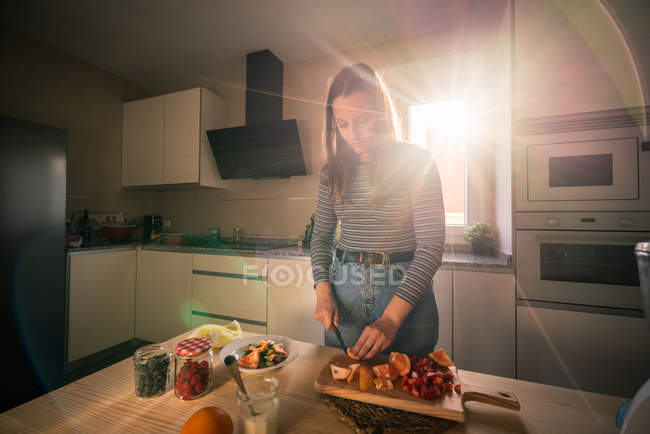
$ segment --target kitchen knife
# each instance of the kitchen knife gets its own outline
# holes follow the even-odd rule
[[[340,333],[340,332],[336,326],[332,324],[332,327],[335,333],[338,340],[343,351],[347,354],[346,348],[347,350],[347,348]]]

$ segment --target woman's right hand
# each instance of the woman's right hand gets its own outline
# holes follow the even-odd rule
[[[338,327],[338,311],[336,301],[333,295],[330,282],[319,282],[316,287],[316,302],[314,314],[314,318],[322,323],[326,330],[331,330],[333,324]]]

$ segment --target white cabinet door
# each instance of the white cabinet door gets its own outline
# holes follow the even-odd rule
[[[158,185],[163,183],[163,96],[150,98],[131,102],[123,104],[122,173],[122,186],[139,186]]]
[[[200,87],[164,95],[164,106],[163,153],[164,157],[163,170],[163,184],[199,183],[199,174],[200,112],[201,104]]]
[[[204,317],[208,322],[219,323],[226,323],[235,319],[239,321],[244,330],[261,333],[265,333],[267,329],[267,258],[250,256],[195,254],[193,258],[191,308],[193,316],[193,324],[201,321],[196,317]]]
[[[438,270],[435,275],[433,281],[434,292],[439,316],[438,339],[435,349],[442,349],[453,359],[452,323],[453,312],[452,311],[452,270]]]
[[[268,330],[269,334],[283,335],[298,340],[322,345],[324,341],[324,332],[322,324],[314,319],[313,314],[316,300],[310,261],[269,258],[268,287]]]
[[[453,340],[454,362],[461,369],[514,378],[516,374],[515,299],[515,280],[513,274],[458,271],[453,271]]]
[[[136,298],[136,337],[147,341],[160,342],[189,330],[191,326],[190,298],[191,286],[192,254],[170,252],[139,250]]]
[[[521,301],[517,308],[517,378],[524,380],[616,396],[631,398],[650,376],[650,337],[644,318],[617,315],[617,310],[604,308],[554,303],[534,303],[532,307]]]
[[[68,363],[129,340],[134,337],[134,309],[136,270],[136,251],[105,252],[88,254],[74,254],[69,256],[69,307],[68,330]]]

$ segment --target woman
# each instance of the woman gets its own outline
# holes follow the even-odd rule
[[[331,325],[337,326],[354,357],[369,359],[380,352],[395,351],[422,356],[433,350],[438,334],[438,313],[432,289],[432,278],[441,263],[445,234],[443,199],[437,168],[428,152],[418,147],[399,143],[399,133],[390,96],[378,75],[366,64],[356,64],[342,69],[332,82],[327,99],[325,141],[327,161],[320,173],[317,209],[314,224],[311,259],[317,298],[314,317],[324,325],[326,346],[339,346]],[[334,248],[334,234],[339,219],[341,223],[339,244]]]

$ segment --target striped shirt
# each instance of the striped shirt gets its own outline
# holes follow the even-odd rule
[[[421,148],[404,144],[405,154],[411,163],[395,177],[392,190],[377,208],[366,207],[372,195],[368,163],[361,162],[350,182],[344,205],[335,192],[330,195],[327,165],[322,168],[318,188],[318,199],[311,244],[311,260],[315,286],[318,282],[329,281],[329,269],[335,249],[334,238],[337,221],[341,221],[340,236],[337,247],[350,251],[381,251],[386,252],[415,251],[413,260],[395,294],[412,305],[416,304],[441,264],[445,238],[444,208],[441,185],[437,168],[430,154]]]

